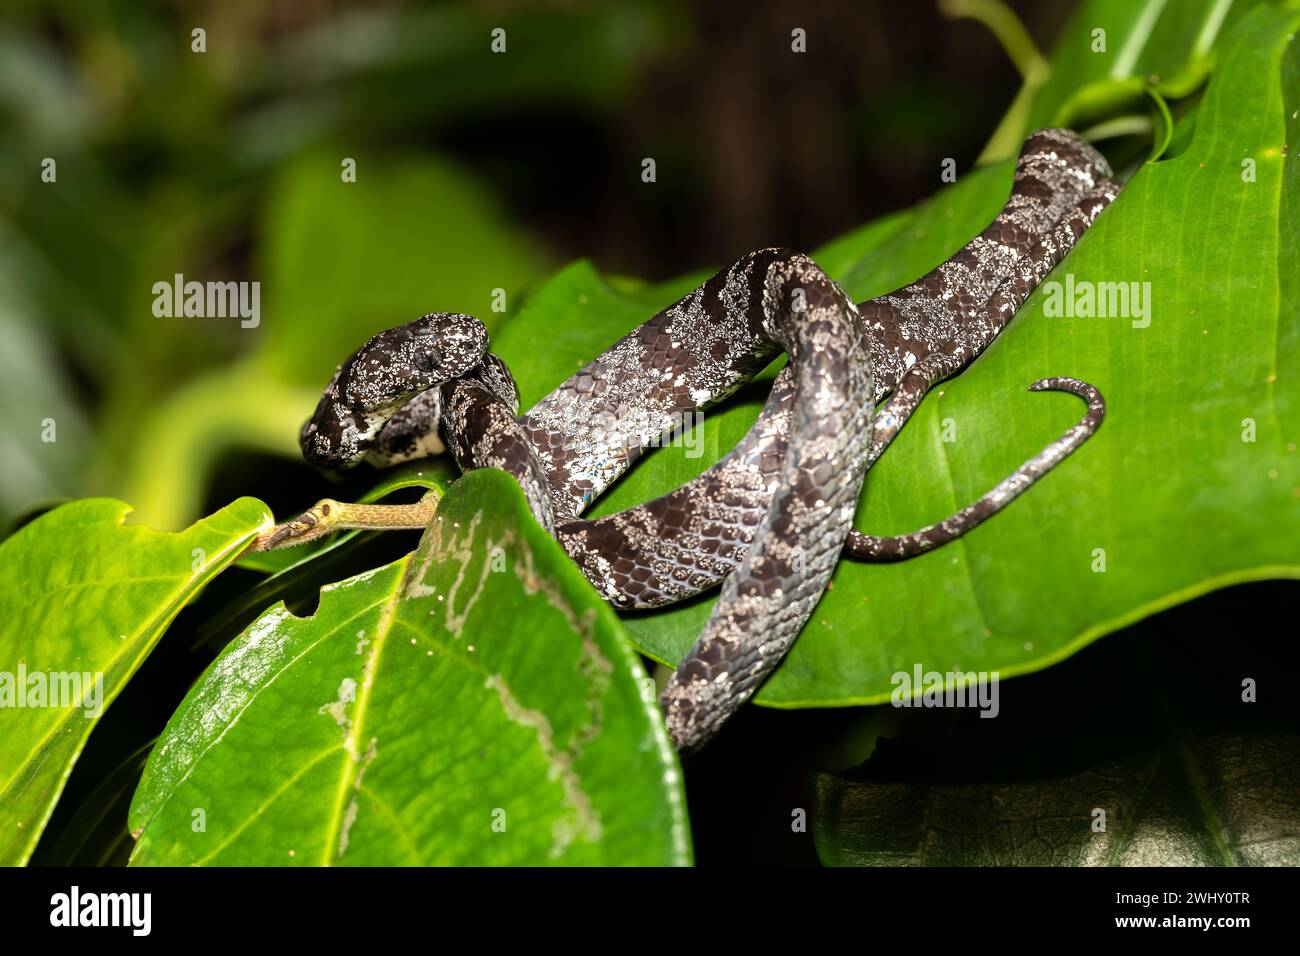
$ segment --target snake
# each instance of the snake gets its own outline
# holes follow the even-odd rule
[[[771,675],[813,613],[839,560],[890,561],[913,557],[960,536],[996,513],[1093,435],[1105,416],[1105,401],[1094,386],[1066,376],[1040,379],[1029,388],[1071,392],[1087,403],[1083,418],[977,501],[944,520],[905,535],[872,536],[852,528],[865,477],[934,384],[962,371],[995,339],[1029,295],[1118,194],[1120,187],[1102,155],[1069,129],[1042,129],[1027,138],[1017,158],[1011,195],[990,225],[934,270],[894,292],[857,304],[804,252],[769,247],[745,255],[623,337],[521,415],[518,388],[505,362],[489,351],[486,327],[471,315],[437,312],[377,334],[339,365],[299,437],[304,458],[321,469],[344,470],[365,461],[381,467],[448,451],[462,470],[498,467],[516,478],[537,521],[554,536],[604,599],[619,609],[655,608],[720,587],[719,597],[698,639],[659,695],[668,734],[683,755],[702,748]],[[687,415],[722,402],[784,353],[787,358],[753,427],[729,453],[701,475],[666,495],[612,515],[583,519],[582,512]],[[330,513],[327,503],[280,527],[268,546],[295,543]]]

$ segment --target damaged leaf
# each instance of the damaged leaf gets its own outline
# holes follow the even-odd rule
[[[452,485],[416,553],[322,590],[319,608],[310,618],[296,618],[279,605],[260,616],[209,668],[169,722],[147,766],[130,813],[130,827],[139,837],[133,864],[310,865],[684,864],[691,860],[679,766],[666,738],[650,683],[614,615],[549,536],[533,521],[517,485],[500,471],[478,471]]]

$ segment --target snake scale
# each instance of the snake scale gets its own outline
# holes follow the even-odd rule
[[[1101,423],[1105,405],[1095,387],[1069,378],[1041,379],[1030,388],[1070,391],[1086,400],[1088,412],[1076,425],[975,503],[943,521],[907,535],[877,538],[851,528],[864,477],[933,384],[962,370],[993,340],[1028,296],[1120,190],[1102,156],[1069,130],[1045,129],[1030,135],[1019,155],[1011,197],[993,223],[938,268],[896,292],[856,305],[807,255],[773,247],[748,254],[619,340],[521,416],[517,388],[505,364],[489,352],[486,329],[472,316],[436,312],[376,335],[339,367],[300,437],[304,456],[316,466],[343,470],[365,460],[383,466],[449,449],[462,469],[499,467],[517,478],[538,521],[553,534],[604,598],[619,608],[648,608],[676,602],[721,585],[720,596],[698,641],[673,674],[661,696],[668,732],[683,753],[701,747],[774,670],[812,613],[839,559],[897,560],[921,553],[963,534],[996,512],[1088,438]],[[610,516],[583,520],[581,512],[688,413],[720,402],[783,353],[789,356],[755,425],[733,450],[704,474],[665,496]],[[267,547],[296,543],[331,513],[326,502],[278,529]]]

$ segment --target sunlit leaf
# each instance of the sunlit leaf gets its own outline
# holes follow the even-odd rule
[[[181,533],[167,534],[122,522],[130,507],[112,499],[85,499],[58,508],[21,529],[0,547],[0,703],[0,864],[20,864],[28,858],[90,733],[102,713],[143,662],[176,614],[208,581],[230,563],[270,518],[261,502],[243,498]],[[35,693],[45,687],[38,703]]]

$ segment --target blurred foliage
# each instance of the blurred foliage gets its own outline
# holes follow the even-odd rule
[[[12,519],[52,499],[91,492],[123,494],[141,518],[161,528],[182,526],[201,510],[211,469],[235,446],[295,457],[297,429],[336,362],[371,333],[435,308],[469,310],[491,323],[493,289],[505,289],[507,305],[551,265],[539,242],[507,218],[476,174],[438,151],[438,131],[472,114],[480,122],[542,106],[603,116],[616,108],[636,70],[667,41],[673,7],[638,3],[611,7],[381,6],[332,12],[311,4],[203,3],[184,6],[119,0],[106,3],[13,4],[0,28],[0,324],[7,346],[0,354],[1,518]],[[152,285],[180,273],[188,280],[260,281],[261,323],[247,330],[231,319],[154,317]],[[505,28],[511,56],[493,57],[490,30]],[[206,29],[206,53],[191,52],[191,28]],[[357,160],[357,182],[342,182],[342,158]],[[57,161],[55,183],[39,178],[45,157]],[[53,418],[55,442],[41,440],[44,420]]]

